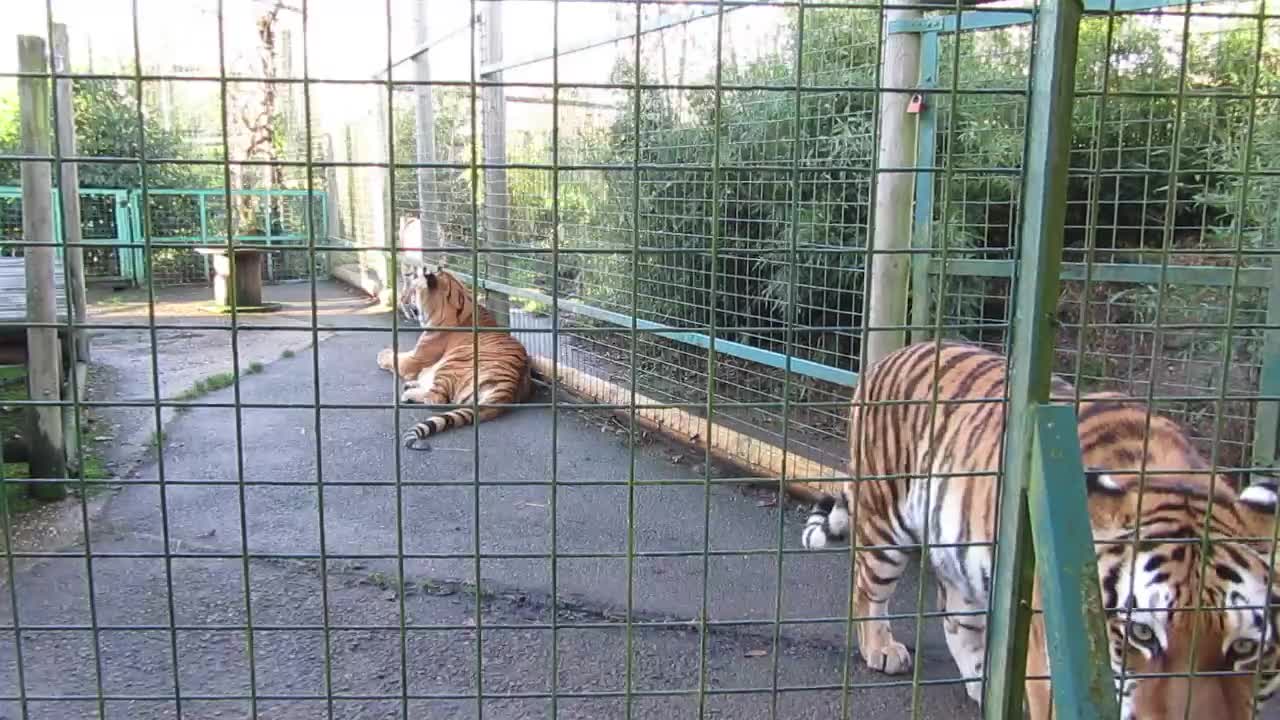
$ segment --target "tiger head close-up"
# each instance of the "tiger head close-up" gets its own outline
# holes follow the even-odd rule
[[[1055,376],[1050,394],[1053,404],[1073,404],[1087,506],[1109,653],[1121,720],[1249,719],[1280,685],[1280,642],[1280,587],[1272,588],[1278,491],[1271,479],[1245,484],[1220,469],[1187,428],[1143,402],[1114,392],[1084,393],[1077,404],[1075,386]],[[887,620],[893,591],[908,566],[907,553],[926,538],[948,646],[971,699],[982,701],[982,677],[988,679],[986,610],[994,597],[992,543],[997,538],[998,472],[1004,448],[1008,357],[967,343],[923,341],[892,352],[860,375],[850,410],[850,477],[840,492],[816,505],[800,538],[806,547],[823,548],[829,539],[850,536],[864,551],[854,553],[854,610],[859,616],[859,653],[870,668],[890,675],[910,672],[914,660]],[[1042,613],[1032,614],[1026,664],[1026,702],[1032,720],[1053,719],[1052,682],[1068,669],[1050,667],[1055,641]],[[1032,608],[1043,610],[1041,574],[1069,570],[1040,566],[1033,582]]]
[[[397,307],[404,318],[425,330],[441,327],[462,327],[471,326],[473,321],[473,308],[477,312],[476,323],[481,326],[495,326],[492,315],[484,306],[473,303],[470,291],[454,276],[440,266],[419,265],[401,278]]]
[[[1250,718],[1280,687],[1280,646],[1275,632],[1280,620],[1280,587],[1273,587],[1273,537],[1278,495],[1271,484],[1254,484],[1237,493],[1220,475],[1111,473],[1090,470],[1087,481],[1103,606],[1107,612],[1108,646],[1123,720],[1173,720],[1183,718]],[[1028,678],[1047,675],[1044,627],[1037,619],[1031,630]],[[1035,720],[1050,718],[1048,683],[1028,679],[1028,700]]]

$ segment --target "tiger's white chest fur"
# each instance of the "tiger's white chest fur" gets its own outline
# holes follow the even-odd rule
[[[983,483],[979,477],[949,477],[914,480],[906,496],[903,515],[909,527],[905,528],[911,536],[927,542],[930,563],[938,580],[946,584],[950,592],[960,594],[970,601],[982,603],[988,599],[993,558],[991,539],[985,529],[974,527],[963,506],[963,492],[959,491],[963,483]]]
[[[437,362],[421,371],[416,379],[417,386],[425,390],[429,390],[434,387],[436,375],[444,363],[444,357],[437,361]]]

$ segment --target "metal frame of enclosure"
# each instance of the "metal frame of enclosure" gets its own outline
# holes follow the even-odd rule
[[[171,76],[146,70],[139,0],[131,0],[132,70],[124,74],[78,72],[51,43],[78,19],[48,0],[45,37],[23,36],[21,70],[9,74],[24,104],[20,147],[0,147],[0,163],[21,166],[21,187],[0,187],[1,249],[27,258],[28,345],[57,368],[81,366],[88,346],[56,339],[134,328],[150,334],[151,397],[94,400],[81,373],[30,371],[30,398],[12,402],[33,415],[37,441],[69,450],[61,473],[17,475],[0,462],[6,599],[0,629],[14,662],[0,671],[0,716],[127,717],[132,703],[149,703],[176,717],[200,717],[202,703],[229,703],[241,717],[264,717],[293,702],[331,720],[351,701],[386,700],[396,717],[430,717],[423,704],[444,703],[467,717],[502,716],[501,702],[535,703],[548,718],[580,700],[607,703],[610,718],[676,713],[647,703],[667,698],[698,718],[714,716],[718,697],[758,696],[763,717],[794,717],[793,698],[818,698],[838,718],[859,718],[860,694],[909,690],[900,716],[924,717],[936,692],[964,693],[955,666],[923,667],[922,628],[947,614],[926,608],[924,590],[892,618],[921,660],[906,677],[855,678],[857,616],[784,613],[787,573],[804,553],[856,554],[868,548],[798,549],[797,509],[781,499],[859,476],[845,465],[849,394],[862,369],[910,339],[965,338],[1006,350],[1011,375],[981,714],[990,720],[1022,718],[1032,578],[1043,583],[1058,719],[1117,716],[1073,408],[1048,404],[1051,372],[1066,374],[1086,389],[1119,389],[1186,422],[1214,468],[1262,479],[1280,457],[1280,137],[1280,7],[1267,0],[1227,8],[1165,0],[1040,0],[1034,10],[865,1],[617,1],[630,29],[592,41],[564,37],[562,20],[581,0],[537,0],[552,17],[546,51],[516,61],[502,56],[502,8],[536,1],[470,2],[469,23],[420,35],[411,53],[392,52],[393,0],[385,2],[387,55],[371,80],[316,78],[310,72],[312,0],[293,0],[303,61],[292,77],[244,77],[227,71],[224,0],[209,0],[220,37],[217,72]],[[319,323],[320,275],[347,262],[389,306],[399,295],[407,267],[444,261],[498,312],[500,327],[458,327],[478,345],[481,332],[516,332],[552,388],[509,412],[538,408],[551,412],[547,552],[491,552],[483,517],[481,489],[522,483],[483,475],[480,450],[494,439],[482,424],[468,428],[475,457],[470,478],[443,481],[405,472],[401,436],[423,409],[402,403],[397,382],[369,374],[387,389],[382,402],[331,402],[322,391],[321,332],[363,333],[406,350],[417,333],[394,311],[388,327]],[[165,259],[196,247],[282,251],[305,261],[287,276],[309,282],[312,394],[289,402],[257,402],[241,394],[252,374],[237,345],[250,325],[233,302],[227,323],[200,326],[228,333],[233,380],[220,396],[164,397],[157,334],[193,327],[156,315]],[[235,478],[171,477],[165,458],[199,449],[155,446],[157,478],[93,477],[75,459],[86,413],[105,406],[145,409],[161,441],[167,414],[212,407],[235,415]],[[245,497],[257,488],[292,484],[246,477],[244,411],[304,410],[311,417],[317,547],[289,552],[253,551]],[[558,502],[567,489],[555,451],[567,412],[612,414],[631,457],[617,477],[573,484],[623,489],[627,522],[622,550],[564,550]],[[154,82],[216,84],[222,125],[213,160],[151,156],[147,148],[144,87]],[[254,82],[300,88],[298,156],[268,161],[235,158],[228,137],[228,86]],[[137,113],[136,155],[78,156],[58,87],[105,77],[130,85]],[[337,478],[323,464],[323,428],[337,412],[389,413],[393,477]],[[395,495],[395,553],[334,553],[324,533],[335,489],[360,486]],[[103,486],[156,488],[160,549],[98,551],[90,522],[90,498]],[[689,551],[643,551],[634,526],[641,490],[676,484],[703,489],[701,548]],[[240,529],[236,552],[190,549],[171,533],[168,494],[194,485],[236,493]],[[104,621],[96,607],[95,568],[104,562],[163,563],[166,622]],[[236,621],[214,626],[179,622],[174,565],[188,559],[239,563]],[[90,318],[72,296],[85,282],[84,259],[60,265],[70,313],[52,313],[53,257],[106,256],[100,276],[140,284],[148,307],[144,324]],[[409,550],[405,494],[444,488],[470,489],[470,550]],[[776,546],[724,549],[715,542],[713,489],[750,484],[776,489]],[[343,626],[330,617],[333,563],[390,562],[395,622]],[[512,624],[487,620],[486,562],[545,562],[552,589],[546,619]],[[691,619],[646,619],[636,606],[637,561],[678,557],[700,566],[701,613]],[[321,619],[280,624],[255,617],[254,578],[264,563],[300,563],[319,572]],[[88,598],[81,623],[27,624],[20,584],[41,562],[82,562]],[[398,677],[389,695],[339,687],[334,633],[373,629],[397,634]],[[322,687],[314,692],[263,690],[255,647],[264,633],[322,634]],[[179,648],[181,635],[213,629],[242,634],[247,692],[206,695],[181,685],[197,669]],[[563,561],[623,562],[628,596],[614,615],[585,621],[568,612],[557,583]],[[549,633],[545,689],[512,691],[489,684],[485,635],[514,630]],[[766,620],[713,617],[712,564],[724,557],[766,558],[777,585],[737,589],[772,596],[775,612]],[[67,550],[23,549],[14,537],[18,494],[56,499],[70,490],[80,507],[83,542]],[[466,563],[467,620],[443,623],[411,615],[406,598],[413,560]],[[694,683],[647,688],[634,679],[640,632],[696,632],[699,649]],[[119,632],[159,635],[167,692],[141,694],[113,689],[103,647]],[[561,643],[568,632],[622,633],[620,681],[604,689],[567,687]],[[414,689],[412,635],[436,632],[464,637],[476,649],[467,681],[443,690]],[[321,88],[367,87],[377,132],[327,148],[315,129],[312,100]],[[48,690],[27,682],[37,638],[61,634],[86,640],[87,690]],[[645,37],[690,27],[712,58],[708,77],[667,82],[646,74]],[[726,62],[728,20],[758,8],[779,9],[788,40],[773,63]],[[821,682],[789,681],[783,645],[794,631],[830,627],[842,666]],[[726,685],[711,660],[717,632],[752,629],[769,664],[764,681]],[[513,88],[543,92],[550,115],[544,156],[519,156],[505,129]],[[638,477],[640,442],[651,430],[695,447],[701,479]],[[571,111],[597,109],[572,91],[613,93],[605,155],[591,156],[562,129]],[[1224,80],[1191,40],[1202,23],[1233,24],[1234,49],[1255,62]],[[1151,17],[1179,26],[1155,58],[1117,45],[1121,24]],[[137,167],[138,187],[56,192],[86,164]],[[614,82],[564,80],[575,53],[621,46]],[[217,169],[221,188],[160,188],[150,179],[160,165],[183,163]],[[467,78],[434,80],[425,59],[449,41],[466,45]],[[291,188],[238,187],[232,169],[278,167],[294,174]],[[246,197],[261,200],[261,224],[237,230],[225,210]],[[394,228],[406,215],[422,219],[425,241],[407,248]],[[1164,72],[1143,87],[1125,69],[1142,60]],[[875,30],[856,41],[817,40],[818,29],[840,39],[854,22]],[[510,80],[508,72],[541,62],[546,78]],[[258,320],[252,333],[298,332],[298,326]],[[462,98],[448,134],[441,97]],[[756,107],[770,122],[753,129],[736,118]],[[831,587],[847,610],[852,587]],[[20,229],[4,212],[21,200]],[[970,67],[986,53],[994,70]],[[725,461],[743,472],[716,474]]]

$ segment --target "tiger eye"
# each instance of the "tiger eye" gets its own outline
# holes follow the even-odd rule
[[[1140,644],[1145,645],[1151,644],[1155,639],[1155,632],[1153,628],[1146,624],[1138,622],[1131,622],[1129,625],[1129,635],[1131,639]]]
[[[1237,657],[1246,657],[1251,656],[1257,652],[1259,646],[1258,641],[1252,638],[1238,638],[1230,644],[1230,652]]]

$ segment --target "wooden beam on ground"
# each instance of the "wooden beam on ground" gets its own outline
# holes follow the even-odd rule
[[[801,480],[785,484],[789,493],[807,502],[814,502],[824,493],[833,494],[839,491],[844,472],[775,446],[756,438],[716,424],[709,426],[706,419],[691,414],[679,408],[643,407],[662,404],[636,392],[634,400],[636,421],[646,428],[658,432],[680,443],[710,450],[712,455],[751,474],[776,481],[780,477]],[[553,369],[550,357],[531,354],[531,365],[546,378],[557,377],[559,386],[573,394],[596,403],[631,406],[633,399],[632,391],[561,363]],[[620,409],[613,412],[622,417],[630,417],[630,409]]]
[[[55,265],[51,170],[46,160],[21,162],[23,229],[25,243],[48,243],[24,246],[27,322],[54,324],[57,320],[54,273]],[[19,70],[32,75],[19,78],[19,104],[21,119],[21,151],[24,155],[46,157],[51,155],[50,101],[48,79],[38,75],[47,73],[45,43],[42,37],[25,35],[18,38]],[[61,397],[61,349],[56,327],[28,327],[27,363],[29,398],[39,401],[58,401]],[[30,476],[34,478],[65,478],[65,453],[61,407],[55,406],[34,406],[29,459]],[[66,495],[65,484],[32,483],[29,490],[32,496],[48,500],[60,499]]]

